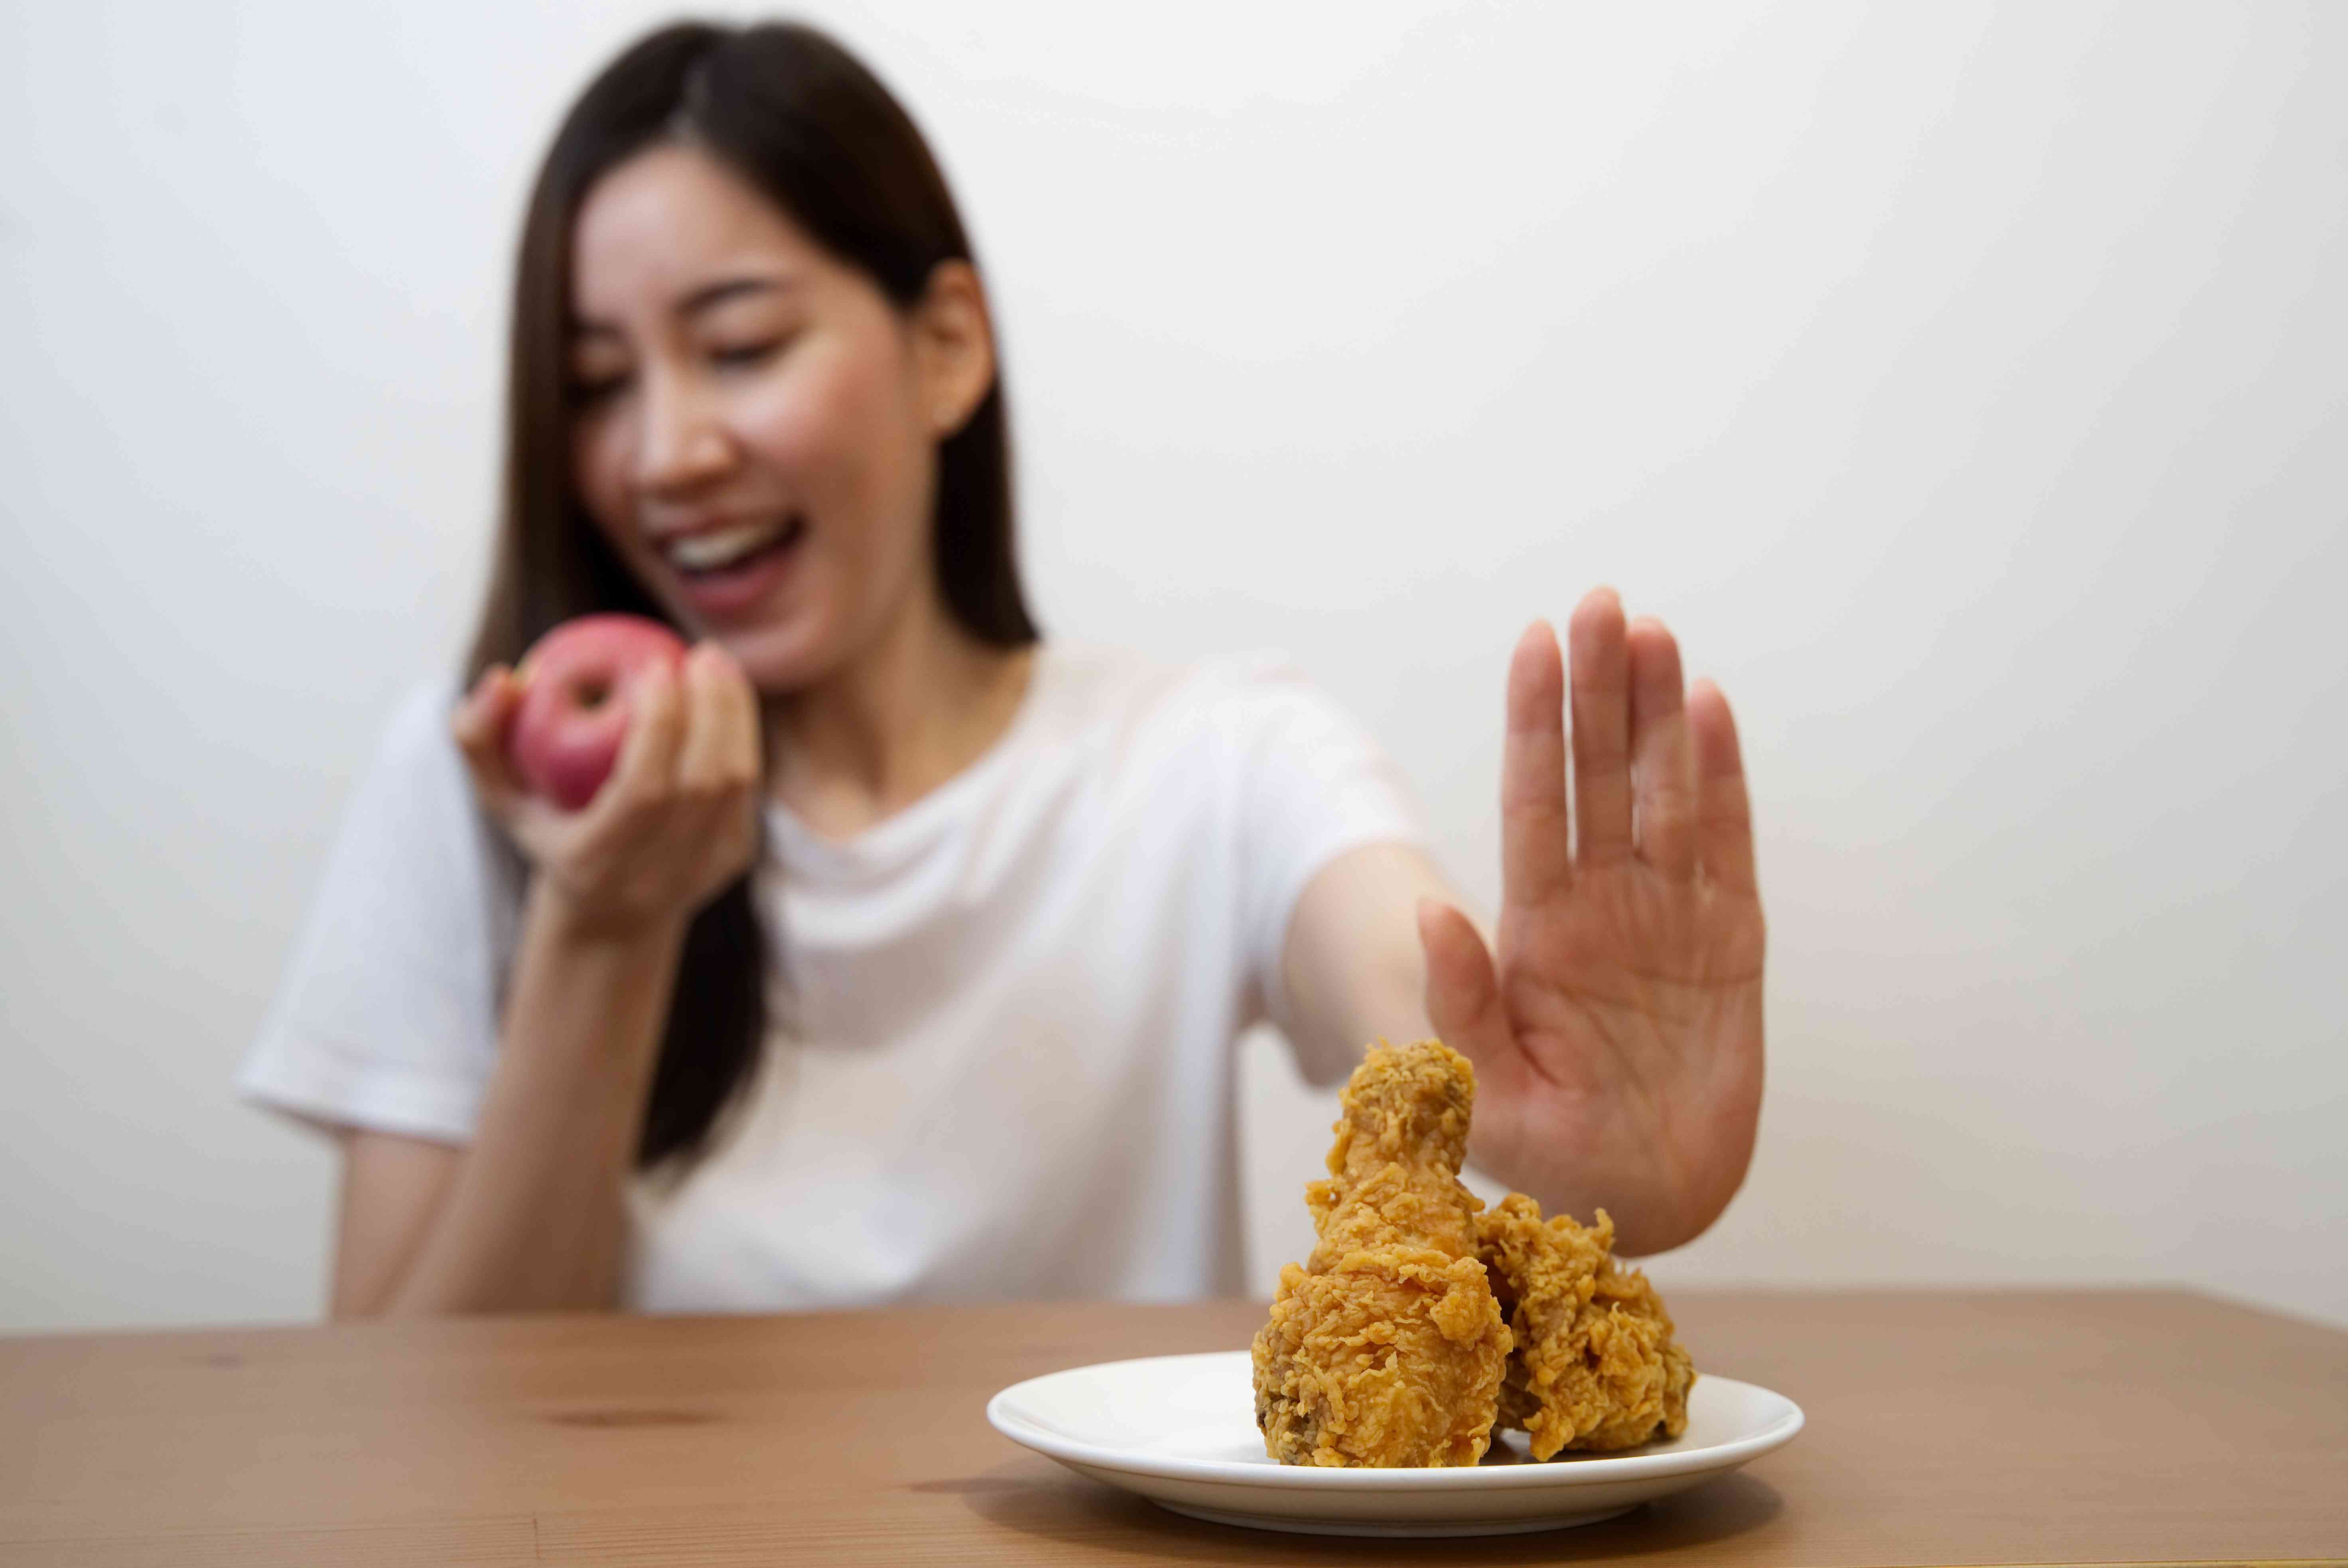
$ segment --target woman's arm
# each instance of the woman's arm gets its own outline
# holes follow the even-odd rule
[[[1292,1025],[1310,1069],[1349,1058],[1370,1035],[1411,1031],[1424,1022],[1475,1061],[1480,1082],[1469,1153],[1489,1173],[1581,1220],[1606,1206],[1627,1254],[1658,1251],[1693,1238],[1715,1220],[1740,1184],[1752,1153],[1762,1084],[1764,923],[1755,877],[1749,807],[1733,720],[1716,688],[1684,692],[1676,643],[1658,621],[1627,626],[1611,589],[1588,595],[1573,616],[1570,748],[1562,714],[1570,693],[1556,640],[1545,626],[1527,633],[1510,663],[1502,794],[1503,902],[1491,942],[1461,913],[1425,858],[1403,849],[1357,850],[1325,867],[1298,901],[1282,955]],[[1403,999],[1410,977],[1423,986],[1418,1011]],[[1570,819],[1565,784],[1570,764],[1579,824]]]
[[[1447,879],[1425,853],[1406,844],[1358,847],[1339,856],[1311,878],[1292,912],[1283,945],[1282,979],[1288,1001],[1286,1026],[1305,1076],[1315,1084],[1335,1083],[1359,1064],[1365,1046],[1377,1038],[1401,1042],[1435,1033],[1426,1008],[1426,966],[1414,912],[1421,897],[1457,902]]]
[[[661,674],[635,690],[629,736],[612,778],[584,812],[564,815],[524,796],[503,772],[501,736],[519,691],[504,671],[491,671],[458,715],[456,731],[486,804],[507,825],[535,866],[508,996],[497,1061],[471,1143],[462,1147],[364,1130],[347,1134],[332,1302],[335,1317],[609,1306],[617,1289],[625,1234],[623,1200],[690,916],[744,869],[753,850],[757,747],[757,702],[740,671],[718,651],[705,648],[688,660],[682,685]]]
[[[332,1307],[340,1317],[610,1306],[615,1298],[625,1234],[623,1199],[682,946],[681,925],[616,936],[582,930],[560,905],[533,893],[517,958],[499,1056],[471,1144],[457,1147],[395,1134],[360,1131],[346,1135],[344,1186]]]

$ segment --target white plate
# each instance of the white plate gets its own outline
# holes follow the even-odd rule
[[[1122,1361],[1069,1369],[1021,1382],[997,1393],[987,1406],[988,1420],[1002,1434],[1090,1478],[1138,1493],[1176,1512],[1224,1523],[1322,1534],[1422,1536],[1524,1532],[1595,1522],[1728,1471],[1793,1440],[1805,1419],[1795,1403],[1766,1389],[1705,1373],[1691,1391],[1689,1425],[1684,1436],[1619,1453],[1530,1462],[1520,1434],[1506,1433],[1482,1466],[1458,1469],[1346,1469],[1281,1466],[1268,1458],[1253,1419],[1251,1358],[1246,1350]]]

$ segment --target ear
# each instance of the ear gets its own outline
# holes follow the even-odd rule
[[[923,295],[910,313],[920,395],[933,435],[942,440],[953,435],[969,420],[994,384],[996,372],[994,344],[983,287],[973,268],[967,261],[953,260],[939,263],[932,271]]]

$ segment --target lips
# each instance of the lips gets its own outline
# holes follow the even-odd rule
[[[670,565],[683,576],[705,576],[736,569],[765,552],[794,543],[806,530],[805,519],[795,514],[783,518],[749,521],[672,536],[659,543],[657,548]]]
[[[654,548],[678,579],[678,588],[698,614],[714,619],[733,618],[758,604],[788,572],[809,530],[804,515],[792,513],[780,517],[724,523],[654,538]]]

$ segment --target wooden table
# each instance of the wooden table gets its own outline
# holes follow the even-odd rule
[[[1384,1542],[1267,1534],[1192,1522],[1078,1478],[996,1436],[982,1418],[985,1398],[1016,1378],[1095,1359],[1241,1347],[1261,1320],[1258,1305],[1002,1307],[796,1317],[674,1319],[551,1317],[271,1330],[0,1339],[0,1563],[10,1564],[976,1563],[1385,1562],[1508,1563],[1627,1556],[1659,1563],[1988,1563],[2348,1558],[2348,1334],[2183,1294],[1679,1294],[1671,1299],[1699,1364],[1781,1390],[1806,1406],[1809,1427],[1791,1447],[1682,1496],[1591,1528],[1474,1542]]]

